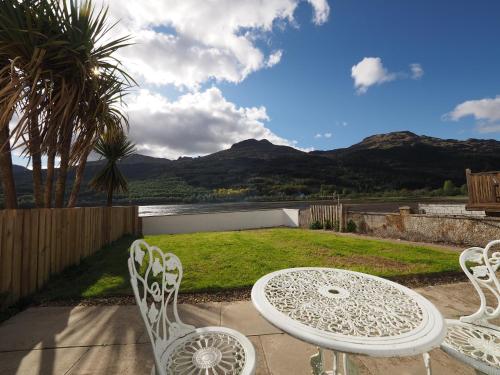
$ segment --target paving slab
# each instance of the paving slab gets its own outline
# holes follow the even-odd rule
[[[259,336],[249,336],[249,339],[252,343],[255,349],[257,362],[256,365],[256,370],[255,374],[258,375],[271,375],[268,368],[265,354],[263,348],[261,340]]]
[[[272,325],[262,317],[254,307],[250,301],[239,301],[241,302],[222,303],[221,316],[221,325],[227,327],[237,330],[246,335],[263,335],[281,333],[283,332]]]
[[[81,374],[148,374],[153,363],[151,348],[142,319],[136,306],[79,306],[75,307],[37,307],[28,309],[0,325],[0,374]],[[227,303],[207,303],[194,305],[184,304],[179,305],[179,314],[184,321],[197,327],[222,325],[233,328],[249,336],[256,350],[258,375],[293,375],[310,374],[309,359],[317,351],[315,347],[283,333],[263,319],[253,307],[251,300]],[[479,301],[476,293],[469,282],[420,288],[416,290],[430,299],[447,318],[453,318],[476,311]],[[351,355],[352,375],[412,375],[425,374],[422,357],[386,358],[375,358]],[[436,348],[431,354],[434,374],[473,375],[474,371]],[[331,352],[327,352],[327,363],[332,364]]]
[[[318,352],[317,348],[314,346],[292,337],[286,334],[261,335],[260,337],[269,371],[273,375],[288,375],[292,374],[303,375],[307,375],[311,373],[310,361],[310,357]],[[367,375],[369,374],[364,367],[364,365],[360,363],[354,358],[350,358],[350,365],[351,375]],[[325,351],[325,361],[328,367],[333,364],[333,356],[331,351]]]
[[[424,375],[426,372],[422,355],[408,357],[376,358],[364,356],[355,356],[354,361],[363,365],[367,369],[369,374],[376,375]],[[474,375],[475,371],[469,367],[455,360],[439,349],[436,349],[430,352],[431,360],[431,366],[433,375]]]
[[[211,303],[191,304],[178,304],[178,312],[179,316],[184,323],[192,325],[198,328],[210,326],[220,326],[221,316],[221,302],[209,302]],[[141,343],[149,342],[148,334],[145,328],[143,333],[139,338],[138,342]],[[136,315],[140,315],[140,311],[136,307]],[[169,308],[169,314],[172,314],[172,308]],[[141,324],[144,325],[144,324],[141,319]]]
[[[154,363],[151,345],[149,344],[133,344],[91,347],[76,363],[66,375],[98,375],[115,374],[126,375],[149,374]]]
[[[472,313],[478,309],[480,303],[479,296],[470,282],[462,282],[464,283],[448,284],[414,289],[435,304],[445,318],[451,318],[455,319],[463,315],[467,315]]]
[[[8,352],[0,353],[0,375],[28,375],[41,374],[39,375],[65,374],[86,352],[89,349],[85,347],[78,347],[76,348],[64,348],[37,350]]]
[[[184,323],[194,325],[195,327],[216,326],[220,326],[221,322],[221,302],[211,302],[213,303],[189,304],[182,304],[178,305],[178,313]]]
[[[39,307],[27,309],[0,325],[0,352],[8,350],[19,350],[64,347],[136,343],[145,331],[143,322],[135,306],[79,306],[75,307]]]

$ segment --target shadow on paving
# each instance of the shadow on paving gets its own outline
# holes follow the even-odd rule
[[[62,374],[95,373],[90,369],[98,364],[100,369],[109,365],[109,373],[119,373],[117,366],[124,366],[123,358],[131,358],[127,368],[133,367],[135,373],[142,373],[146,365],[150,367],[149,345],[137,345],[142,338],[146,339],[144,326],[136,306],[117,306],[105,307],[101,306],[89,307],[78,306],[74,307],[44,307],[28,309],[0,325],[0,335],[3,339],[0,343],[0,374]],[[117,363],[112,358],[121,358],[123,363]],[[142,364],[140,358],[145,358]]]

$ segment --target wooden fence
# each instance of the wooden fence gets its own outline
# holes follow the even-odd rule
[[[469,201],[467,207],[473,209],[479,209],[487,211],[500,211],[500,172],[489,172],[473,173],[467,168],[466,173]]]
[[[68,266],[78,264],[80,260],[92,254],[104,246],[127,234],[137,235],[141,233],[141,227],[137,205],[128,207],[96,207],[52,209],[0,210],[0,309],[11,304],[41,288],[51,276],[60,272]]]
[[[345,229],[346,213],[342,204],[335,204],[333,205],[311,205],[308,209],[300,210],[299,215],[299,226],[302,228],[309,228],[314,223],[319,223],[322,227],[326,226],[327,222],[331,225],[334,230],[342,231]]]

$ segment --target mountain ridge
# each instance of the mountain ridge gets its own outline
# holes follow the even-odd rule
[[[121,169],[130,182],[131,192],[127,195],[119,197],[119,202],[152,204],[157,203],[201,201],[223,199],[245,199],[251,198],[287,199],[335,192],[356,193],[373,193],[398,190],[436,189],[443,186],[444,180],[452,180],[458,187],[465,183],[465,169],[469,168],[476,172],[500,169],[500,141],[472,139],[464,140],[443,139],[402,131],[370,136],[348,147],[330,150],[305,152],[289,146],[276,145],[266,140],[249,139],[237,143],[226,149],[207,155],[193,158],[185,157],[173,160],[136,154],[120,163]],[[95,204],[103,200],[102,196],[88,189],[87,183],[104,161],[88,161],[81,196],[82,204]],[[20,185],[21,194],[30,194],[31,185],[27,184],[31,172],[19,170],[15,179],[22,181]]]

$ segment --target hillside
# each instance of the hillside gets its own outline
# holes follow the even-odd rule
[[[130,194],[118,198],[123,203],[135,202],[146,204],[156,203],[259,198],[289,198],[331,193],[335,191],[346,193],[372,193],[398,190],[435,189],[441,187],[444,181],[450,179],[458,186],[465,183],[465,169],[470,167],[473,171],[500,170],[500,141],[471,139],[465,141],[419,136],[410,132],[395,132],[367,137],[363,141],[347,148],[324,151],[303,152],[291,147],[275,145],[266,140],[247,140],[234,144],[231,148],[202,157],[171,160],[140,155],[134,155],[121,163],[121,168],[130,181]],[[104,198],[87,189],[86,184],[103,163],[96,161],[88,163],[85,175],[85,184],[81,196],[81,204],[93,204],[102,202]],[[16,177],[20,192],[24,195],[30,192],[30,171],[23,168],[16,168]]]

